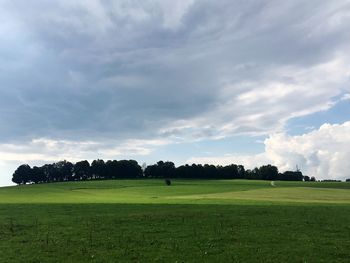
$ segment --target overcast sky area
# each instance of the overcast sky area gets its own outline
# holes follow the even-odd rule
[[[73,162],[85,159],[134,159],[151,164],[159,160],[172,160],[178,165],[186,163],[243,164],[248,168],[270,163],[279,167],[280,171],[294,170],[297,164],[303,173],[321,179],[350,179],[350,0],[323,1],[319,0],[264,1],[234,0],[203,1],[199,0],[120,1],[76,0],[0,0],[0,185],[10,185],[13,172],[19,164],[41,165],[65,159]]]

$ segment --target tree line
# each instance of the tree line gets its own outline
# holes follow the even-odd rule
[[[278,168],[272,165],[264,165],[251,170],[245,169],[243,165],[239,165],[233,164],[225,166],[216,166],[207,164],[203,165],[199,164],[183,165],[176,167],[173,162],[167,161],[160,161],[155,164],[141,167],[136,160],[110,160],[106,161],[100,159],[94,160],[91,164],[86,160],[77,162],[74,164],[68,161],[62,161],[50,164],[46,164],[40,167],[35,166],[31,167],[27,164],[20,165],[13,174],[12,181],[17,184],[61,182],[66,181],[101,180],[114,179],[152,178],[166,178],[171,179],[175,178],[188,179],[241,179],[264,180],[306,181],[315,181],[314,177],[309,177],[304,175],[299,171],[287,171],[283,173],[279,173]]]

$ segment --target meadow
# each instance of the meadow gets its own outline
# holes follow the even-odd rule
[[[280,182],[237,180],[173,180],[171,186],[166,186],[163,180],[118,180],[74,182],[27,185],[0,188],[0,262],[350,262],[350,183],[324,182]]]

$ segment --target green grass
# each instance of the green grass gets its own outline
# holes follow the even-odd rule
[[[162,180],[122,180],[118,181],[97,181],[43,184],[0,188],[0,262],[350,262],[350,183],[275,182],[275,188],[267,181],[225,180],[174,180],[171,186],[166,186]]]
[[[0,188],[0,203],[26,203],[30,204],[37,203],[106,203],[169,204],[226,204],[249,203],[257,204],[294,202],[305,203],[339,203],[350,204],[350,183],[275,182],[276,187],[272,187],[270,181],[226,180],[173,180],[172,186],[166,186],[162,180],[112,180],[106,181],[71,182],[20,186]]]

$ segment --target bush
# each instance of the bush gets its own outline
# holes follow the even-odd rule
[[[169,186],[171,185],[171,180],[169,179],[165,179],[165,183],[168,187]]]

